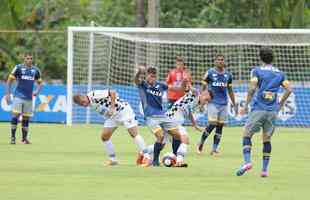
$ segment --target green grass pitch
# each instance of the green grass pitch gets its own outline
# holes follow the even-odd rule
[[[8,123],[0,123],[0,200],[18,199],[23,200],[91,200],[95,199],[108,200],[145,200],[158,199],[197,200],[201,199],[218,200],[266,199],[271,200],[308,199],[310,194],[310,130],[305,128],[278,128],[272,142],[273,147],[270,170],[270,177],[264,179],[259,177],[261,165],[262,147],[259,134],[253,138],[253,151],[252,155],[254,167],[250,172],[242,177],[236,177],[235,172],[241,163],[241,136],[242,128],[225,128],[221,145],[221,157],[210,157],[206,151],[203,155],[196,155],[195,147],[199,134],[191,128],[188,128],[191,140],[188,157],[186,158],[189,168],[144,168],[135,166],[135,161],[137,150],[132,140],[123,128],[119,128],[112,137],[120,165],[113,167],[104,167],[103,163],[107,158],[99,138],[101,130],[100,125],[66,127],[65,125],[49,124],[31,124],[31,145],[23,145],[19,143],[12,145],[8,145],[10,127]],[[144,126],[139,128],[148,144],[154,141],[153,137]],[[213,140],[213,135],[207,142],[208,151]],[[170,145],[165,148],[163,152],[170,150]]]

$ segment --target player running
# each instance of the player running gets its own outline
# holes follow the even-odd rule
[[[9,76],[7,82],[7,90],[5,98],[8,103],[10,102],[11,90],[11,85],[15,79],[17,83],[12,104],[11,134],[11,139],[10,144],[16,144],[16,132],[18,121],[19,116],[22,116],[22,138],[21,142],[24,144],[31,144],[27,137],[29,128],[29,120],[33,113],[33,97],[38,95],[42,87],[42,83],[41,74],[39,70],[33,63],[33,57],[31,53],[25,53],[24,58],[24,63],[16,65]],[[35,81],[37,85],[36,91],[33,91]]]
[[[259,132],[262,127],[263,135],[263,153],[261,177],[268,177],[268,167],[270,159],[271,147],[271,137],[274,133],[275,127],[274,123],[277,117],[279,111],[283,106],[285,102],[292,92],[289,81],[285,77],[284,73],[276,67],[272,65],[273,57],[273,53],[271,49],[265,47],[260,49],[260,58],[264,64],[253,69],[251,73],[251,79],[247,95],[245,107],[241,111],[241,115],[247,112],[249,104],[253,98],[250,112],[245,127],[243,135],[243,153],[244,163],[236,173],[239,177],[252,168],[251,157],[251,148],[252,144],[251,139],[254,133]],[[279,103],[278,101],[278,94],[281,86],[285,91]]]
[[[102,131],[101,138],[104,144],[107,153],[110,159],[106,163],[106,165],[117,165],[118,163],[113,145],[111,139],[110,139],[113,133],[119,125],[124,125],[127,129],[129,134],[133,138],[139,149],[139,151],[146,152],[146,146],[143,138],[138,132],[138,124],[135,119],[135,115],[130,105],[126,102],[119,98],[115,91],[106,89],[107,90],[96,90],[89,92],[86,96],[79,94],[74,95],[73,99],[75,103],[81,106],[85,107],[90,106],[96,111],[100,114],[104,116],[106,119],[104,123],[104,127]]]
[[[143,109],[145,118],[146,118],[146,123],[154,134],[156,138],[156,141],[154,145],[154,154],[152,164],[154,166],[159,166],[159,156],[163,146],[164,131],[166,131],[175,138],[181,140],[181,143],[177,151],[181,154],[185,154],[184,152],[187,147],[187,142],[185,137],[181,135],[178,129],[178,124],[174,122],[165,115],[165,111],[163,107],[162,97],[164,92],[169,88],[166,84],[157,81],[157,72],[156,68],[150,67],[146,70],[145,67],[140,67],[137,72],[135,76],[135,84],[138,86]],[[181,161],[182,162],[177,162],[176,166],[181,168],[185,164]],[[143,166],[149,166],[150,162],[146,159],[144,162]],[[146,72],[146,77],[144,81],[143,77]]]
[[[197,153],[202,153],[203,147],[206,140],[215,127],[215,131],[212,151],[209,153],[212,155],[216,155],[219,153],[218,148],[222,135],[224,123],[227,119],[228,115],[227,107],[228,103],[228,94],[231,100],[231,101],[236,113],[237,113],[237,109],[235,101],[235,97],[232,86],[232,75],[225,70],[225,66],[224,55],[218,54],[215,59],[215,67],[208,70],[204,77],[203,82],[202,80],[203,85],[202,89],[203,91],[208,88],[211,98],[211,100],[208,105],[208,124],[203,133],[200,140],[197,145]]]

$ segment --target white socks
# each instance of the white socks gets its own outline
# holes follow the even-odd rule
[[[114,147],[112,142],[109,138],[109,140],[102,142],[104,143],[107,154],[109,157],[111,161],[116,161],[116,157]]]
[[[181,143],[177,151],[177,162],[183,162],[184,156],[186,155],[187,151],[187,144],[183,143]]]
[[[141,135],[138,134],[133,138],[135,143],[138,147],[140,151],[144,151],[146,147],[144,140]]]

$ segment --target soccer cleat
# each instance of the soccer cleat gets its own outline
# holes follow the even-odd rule
[[[175,167],[184,168],[188,167],[188,164],[183,162],[178,162],[173,166]]]
[[[107,162],[103,165],[108,166],[113,166],[118,165],[118,161],[114,160],[107,160],[109,161],[105,161]]]
[[[16,142],[16,138],[15,137],[11,137],[11,139],[10,144],[14,144],[15,146]]]
[[[154,167],[160,167],[160,163],[158,162],[154,162],[153,160],[152,165]]]
[[[203,150],[203,144],[199,143],[196,145],[196,150],[197,154],[201,154]]]
[[[141,152],[138,152],[138,155],[136,160],[136,164],[139,165],[143,164],[143,158],[144,160],[143,152],[139,151]]]
[[[260,176],[264,178],[269,176],[267,171],[262,171]]]
[[[219,156],[220,154],[221,153],[217,150],[212,150],[210,153],[211,156]]]
[[[245,172],[249,171],[252,167],[252,164],[250,163],[246,163],[248,164],[245,164],[242,166],[241,167],[236,173],[237,176],[242,176]]]
[[[31,143],[28,139],[24,139],[20,141],[22,142],[20,143],[25,144],[31,144]]]

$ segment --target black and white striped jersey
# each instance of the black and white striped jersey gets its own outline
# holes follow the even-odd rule
[[[90,106],[96,111],[100,114],[104,115],[108,111],[111,109],[111,105],[112,103],[111,101],[110,90],[106,89],[107,90],[94,90],[88,93],[87,96],[90,101]],[[115,103],[115,108],[116,112],[123,110],[128,103],[118,97],[117,96]]]
[[[200,108],[199,104],[198,95],[191,91],[187,93],[173,104],[173,105],[166,113],[167,116],[171,118],[175,117],[177,115],[181,115],[185,116],[183,117],[188,116],[189,113],[193,113],[198,111]]]

